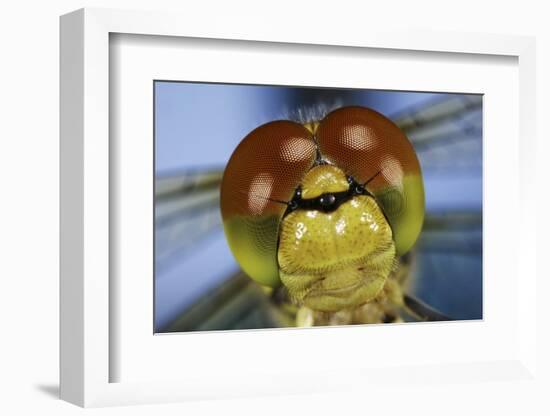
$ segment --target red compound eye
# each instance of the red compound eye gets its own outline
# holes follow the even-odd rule
[[[238,262],[247,274],[262,284],[273,286],[279,285],[279,276],[277,260],[277,248],[279,224],[287,207],[284,201],[290,201],[303,176],[313,166],[316,155],[316,146],[310,131],[300,124],[288,121],[274,121],[259,127],[246,136],[233,153],[224,172],[221,189],[221,210],[227,239],[230,247]]]
[[[321,154],[332,163],[339,167],[362,184],[373,178],[366,186],[369,191],[374,194],[391,225],[398,255],[407,252],[415,242],[421,229],[424,215],[424,191],[420,166],[414,148],[403,132],[390,120],[376,111],[362,107],[347,107],[333,111],[322,120],[316,132]]]

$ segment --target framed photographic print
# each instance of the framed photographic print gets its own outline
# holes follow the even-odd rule
[[[534,218],[525,214],[531,199],[529,178],[533,169],[534,41],[528,37],[378,32],[373,29],[329,34],[317,28],[309,33],[246,21],[241,34],[234,34],[227,23],[205,27],[186,15],[85,9],[61,18],[61,397],[82,407],[367,388],[373,393],[396,380],[401,384],[527,380],[534,374],[535,323],[527,318],[535,311]]]

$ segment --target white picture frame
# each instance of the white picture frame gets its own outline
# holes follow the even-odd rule
[[[459,381],[477,383],[487,380],[536,380],[536,321],[528,318],[536,315],[536,271],[536,219],[527,208],[536,203],[533,180],[535,169],[535,42],[531,37],[456,33],[401,32],[342,27],[338,32],[329,33],[314,25],[306,30],[286,27],[243,19],[237,33],[233,24],[222,19],[208,26],[190,16],[174,14],[93,9],[83,9],[61,17],[61,357],[61,398],[82,407],[179,401],[201,398],[236,397],[288,393],[292,394],[369,387],[373,393],[376,386],[386,384],[397,378],[405,384]],[[431,57],[467,55],[472,62],[483,56],[504,56],[517,60],[519,94],[516,118],[519,131],[514,137],[519,148],[517,163],[510,172],[518,174],[517,185],[512,191],[519,201],[511,209],[520,226],[510,251],[514,253],[515,277],[522,270],[522,279],[511,282],[518,285],[511,319],[517,321],[510,336],[513,346],[504,346],[491,360],[481,353],[476,357],[476,352],[454,363],[444,354],[433,361],[419,359],[417,363],[402,362],[393,367],[387,363],[377,366],[371,362],[354,368],[351,362],[311,366],[275,371],[276,361],[272,367],[255,364],[259,369],[254,378],[229,374],[237,369],[218,361],[210,371],[201,371],[200,366],[191,367],[184,377],[176,367],[172,378],[147,373],[143,378],[114,376],[113,368],[126,358],[120,356],[125,350],[112,347],[121,325],[112,323],[119,308],[113,295],[117,290],[110,279],[117,262],[110,250],[111,230],[119,216],[113,217],[111,202],[116,199],[111,183],[117,160],[110,156],[110,97],[113,87],[110,82],[110,34],[162,36],[166,39],[208,39],[245,44],[264,42],[275,43],[282,51],[294,44],[306,49],[324,45],[333,51],[355,49],[432,53]],[[286,331],[270,331],[269,334],[249,336],[245,333],[217,334],[234,348],[252,342],[268,354],[271,342],[284,349],[290,339]],[[434,331],[426,328],[402,326],[398,333],[374,331],[371,335],[383,343],[411,340],[418,331]],[[292,330],[293,337],[310,346],[335,336],[333,328],[320,331]],[[173,335],[155,339],[170,350],[182,343]],[[361,328],[338,328],[340,336],[356,337]],[[482,337],[486,328],[469,326],[465,334]],[[203,336],[193,351],[200,351],[205,342],[217,343],[222,340],[209,335],[210,341]],[[493,316],[495,327],[503,334],[501,318]],[[186,342],[191,345],[196,334],[185,334]]]

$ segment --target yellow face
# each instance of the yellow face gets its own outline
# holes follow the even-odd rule
[[[355,307],[370,301],[380,293],[393,266],[396,252],[391,229],[382,211],[373,197],[364,193],[354,194],[341,199],[339,203],[334,202],[337,195],[350,194],[350,183],[342,170],[332,165],[320,165],[311,169],[306,175],[301,184],[301,198],[306,208],[295,209],[284,217],[280,225],[279,246],[277,255],[281,280],[288,290],[293,300],[298,303],[319,311],[334,311]],[[322,208],[308,209],[314,206],[313,201],[320,201]]]

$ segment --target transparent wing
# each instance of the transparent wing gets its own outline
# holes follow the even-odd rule
[[[423,171],[427,194],[426,216],[422,232],[415,248],[415,267],[409,282],[409,293],[454,319],[480,319],[482,315],[482,167],[483,154],[482,133],[482,97],[478,95],[444,95],[430,102],[414,105],[392,116],[397,125],[404,130],[416,149]]]
[[[221,221],[219,210],[219,186],[223,172],[222,168],[210,170],[185,172],[162,178],[157,178],[155,186],[155,243],[156,271],[162,275],[162,269],[169,268],[172,263],[180,261],[184,257],[193,253],[194,249],[220,229]]]

